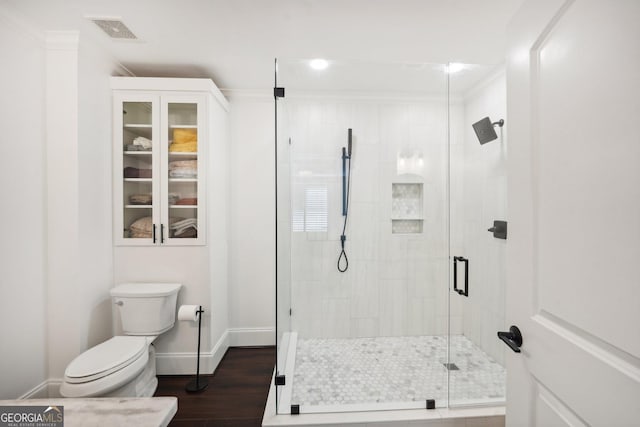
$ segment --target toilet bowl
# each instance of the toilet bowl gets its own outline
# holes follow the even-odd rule
[[[65,397],[116,397],[152,397],[157,387],[154,341],[158,335],[170,329],[174,326],[177,295],[181,284],[152,283],[130,283],[117,286],[110,291],[122,320],[124,336],[116,336],[89,349],[75,358],[66,368],[63,382],[60,388],[61,395]]]

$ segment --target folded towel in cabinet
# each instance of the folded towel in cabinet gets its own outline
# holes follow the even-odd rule
[[[131,224],[129,228],[129,237],[134,238],[152,238],[152,227],[153,229],[152,217],[143,217],[138,219]]]
[[[173,131],[173,142],[180,144],[184,143],[197,142],[197,129],[187,128],[174,128]]]
[[[129,196],[129,203],[133,205],[151,205],[152,203],[152,195],[147,193],[148,194],[133,194]]]
[[[190,168],[196,170],[197,168],[197,160],[175,160],[177,161],[173,161],[169,162],[169,169],[184,168]]]
[[[125,147],[126,152],[127,151],[145,151],[150,152],[151,150],[151,148],[145,148],[139,145],[129,144]]]
[[[190,229],[197,231],[197,219],[193,218],[182,218],[174,217],[171,222],[170,227],[171,232],[173,237],[187,237],[183,234]]]
[[[173,161],[169,162],[169,177],[180,178],[197,178],[197,160],[181,160],[179,161]]]
[[[144,137],[141,136],[137,137],[133,140],[133,145],[135,146],[139,146],[146,150],[150,150],[152,147],[152,141]]]
[[[143,217],[138,219],[135,221],[130,225],[130,229],[133,230],[141,232],[151,232],[153,227],[152,218],[151,216],[146,216],[148,217]]]
[[[178,200],[175,204],[178,205],[197,205],[197,198],[195,197],[191,198],[183,198]]]
[[[174,234],[173,238],[197,238],[197,230],[193,228],[189,228],[179,233]]]
[[[133,167],[125,167],[124,170],[124,177],[127,178],[151,178],[152,176],[152,170],[150,169],[141,169]]]
[[[172,142],[169,147],[169,151],[172,152],[197,152],[197,143],[198,142],[194,141],[192,142],[180,143]]]
[[[169,205],[174,205],[180,198],[179,194],[175,193],[169,193],[168,197],[168,201]]]

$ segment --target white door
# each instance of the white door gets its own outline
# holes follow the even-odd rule
[[[506,320],[520,328],[523,339],[520,353],[508,351],[507,420],[508,426],[640,426],[640,0],[528,0],[510,23],[507,74],[508,85],[509,177],[509,222]]]

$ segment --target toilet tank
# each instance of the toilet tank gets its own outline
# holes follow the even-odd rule
[[[110,290],[111,295],[120,315],[123,331],[127,335],[144,335],[151,336],[158,335],[172,328],[175,323],[177,295],[182,285],[175,283],[123,283]]]

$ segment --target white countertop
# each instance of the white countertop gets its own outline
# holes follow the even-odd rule
[[[0,400],[0,406],[64,406],[64,427],[104,427],[117,426],[166,427],[177,411],[177,397],[153,397],[151,398],[61,398],[14,400]]]

